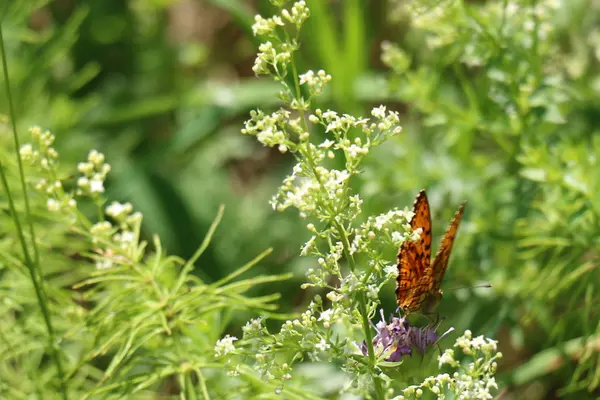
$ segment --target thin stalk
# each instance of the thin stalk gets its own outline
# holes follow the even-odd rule
[[[2,62],[5,85],[9,107],[9,111],[12,123],[12,127],[20,178],[21,186],[24,198],[25,212],[33,249],[34,258],[32,260],[20,221],[10,190],[3,163],[0,159],[0,177],[2,184],[7,196],[9,206],[21,245],[24,259],[30,275],[48,334],[49,349],[56,366],[58,375],[60,382],[61,392],[63,399],[68,400],[67,387],[59,349],[56,340],[55,332],[53,327],[42,277],[34,227],[28,199],[27,190],[22,162],[19,152],[20,147],[17,130],[17,126],[14,107],[11,94],[2,27],[0,23],[0,52],[2,56]]]
[[[375,355],[372,341],[373,339],[366,303],[365,293],[361,291],[358,295],[358,308],[362,318],[362,323],[366,341],[369,360],[369,364],[374,371],[375,364]],[[356,268],[354,259],[349,250],[349,244],[346,233],[342,226],[336,223],[336,227],[340,232],[340,236],[342,239],[343,251],[351,269],[353,272]],[[376,377],[373,377],[373,381],[377,399],[384,399],[384,394],[380,379]]]
[[[208,389],[206,385],[206,381],[202,372],[200,368],[194,368],[194,372],[195,371],[199,381],[200,388],[201,388],[204,400],[211,400],[210,396],[208,392]]]

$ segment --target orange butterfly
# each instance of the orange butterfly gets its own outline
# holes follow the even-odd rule
[[[441,298],[443,293],[440,289],[441,282],[446,271],[451,250],[464,209],[465,203],[460,206],[441,241],[440,246],[432,265],[430,264],[431,252],[431,224],[430,209],[425,190],[421,190],[417,196],[413,208],[414,215],[410,223],[412,231],[422,229],[419,240],[415,241],[406,240],[401,246],[398,255],[398,271],[396,295],[398,305],[406,314],[410,312],[419,311],[426,314],[430,313]]]

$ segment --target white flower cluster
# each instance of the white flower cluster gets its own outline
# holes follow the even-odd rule
[[[255,36],[261,36],[271,39],[260,44],[258,53],[253,68],[252,68],[256,75],[267,74],[274,74],[280,81],[287,75],[287,67],[291,59],[291,55],[297,48],[294,42],[289,42],[281,39],[278,34],[277,28],[286,26],[285,21],[295,26],[298,31],[304,22],[309,17],[309,12],[304,1],[297,1],[289,11],[283,9],[280,14],[269,18],[265,18],[259,15],[255,15],[255,23],[251,26]]]
[[[256,75],[275,73],[277,75],[285,76],[287,67],[291,59],[291,51],[283,49],[283,46],[275,46],[272,42],[268,41],[259,45],[259,52],[252,68]]]
[[[366,118],[359,118],[346,114],[340,116],[334,111],[329,110],[325,112],[319,109],[315,110],[315,113],[308,118],[310,122],[324,126],[326,131],[332,135],[335,140],[326,140],[318,146],[323,149],[327,150],[327,157],[331,159],[335,157],[334,150],[341,150],[345,156],[346,167],[349,171],[353,172],[364,156],[368,154],[370,148],[380,145],[382,142],[391,136],[399,134],[403,129],[398,125],[399,121],[399,116],[397,112],[386,112],[386,106],[380,106],[372,110],[371,114],[374,118],[373,120]],[[348,132],[353,128],[359,128],[365,136],[363,138],[357,137],[353,140],[348,139]]]
[[[463,28],[469,25],[468,14],[464,12],[462,3],[454,1],[439,2],[434,6],[415,1],[409,6],[412,17],[413,26],[431,34],[427,38],[427,45],[433,49],[460,43],[465,50],[461,60],[471,66],[479,66],[484,64],[489,57],[494,57],[493,52],[488,52],[486,42],[490,40],[488,35],[482,33],[481,29],[474,31]],[[497,2],[489,2],[482,8],[481,15],[485,15],[491,26],[495,23],[502,24],[497,27],[503,31],[498,32],[498,37],[510,41],[512,45],[517,45],[525,49],[531,49],[534,45],[547,47],[552,45],[547,41],[556,28],[551,19],[554,13],[561,5],[561,0],[539,0],[532,5],[517,1]]]
[[[320,296],[316,296],[315,301],[311,302],[307,310],[296,319],[288,320],[283,323],[279,332],[271,335],[262,324],[260,319],[251,320],[243,328],[243,340],[244,346],[237,349],[232,345],[233,339],[228,336],[218,341],[215,347],[215,354],[219,356],[233,352],[250,355],[254,357],[255,362],[254,369],[259,372],[264,379],[269,380],[277,379],[283,381],[291,379],[292,366],[287,362],[282,362],[278,354],[291,351],[296,355],[292,361],[300,360],[304,355],[314,361],[331,359],[333,351],[338,351],[335,344],[319,329],[319,325],[330,327],[338,321],[338,313],[334,310],[322,310],[322,302]],[[232,365],[234,371],[238,366]]]
[[[304,173],[305,169],[299,164],[294,169],[294,173],[285,180],[278,195],[276,195],[271,203],[274,209],[282,211],[290,207],[295,207],[302,213],[304,217],[316,211],[319,216],[324,216],[326,211],[324,208],[329,208],[331,212],[347,210],[348,204],[345,197],[348,182],[350,175],[348,171],[344,170],[327,169],[319,166],[314,170],[305,175]]]
[[[473,360],[458,361],[455,357],[454,349],[448,349],[438,358],[439,366],[447,365],[459,369],[451,375],[447,373],[440,374],[434,377],[428,377],[421,384],[410,386],[403,390],[403,395],[397,396],[393,400],[401,400],[409,398],[421,398],[426,389],[443,400],[449,393],[453,393],[453,398],[464,400],[471,399],[494,399],[492,392],[498,388],[494,375],[497,369],[496,360],[502,357],[501,353],[497,351],[497,341],[481,336],[472,339],[472,334],[468,329],[463,335],[457,339],[454,347],[461,349],[463,353]]]
[[[97,250],[100,255],[95,257],[97,269],[105,269],[116,265],[120,265],[128,262],[128,260],[135,259],[138,253],[139,240],[139,236],[142,220],[142,214],[139,212],[133,212],[133,206],[129,203],[112,202],[105,210],[106,215],[110,217],[116,222],[116,226],[108,221],[102,221],[95,224],[90,228],[90,232],[93,243],[108,246],[107,251]]]
[[[301,132],[298,122],[290,119],[290,112],[284,109],[281,109],[267,116],[262,110],[254,110],[250,112],[250,119],[245,122],[245,128],[241,129],[242,134],[252,135],[256,136],[257,140],[265,146],[273,147],[277,146],[283,154],[290,148],[295,149],[295,144],[289,138],[288,128],[292,132],[296,133]]]
[[[324,70],[320,70],[315,74],[311,69],[304,74],[299,75],[299,85],[307,85],[309,89],[310,96],[319,95],[323,90],[326,84],[332,79],[331,75],[327,74]]]
[[[270,18],[265,18],[257,14],[255,17],[255,21],[252,26],[253,34],[256,36],[267,36],[273,34],[276,28],[280,26],[284,26],[284,22],[280,16],[274,16]]]
[[[39,192],[47,196],[46,205],[47,209],[54,213],[63,212],[68,215],[76,208],[77,203],[73,196],[65,193],[62,183],[57,177],[57,168],[59,156],[57,152],[52,146],[55,140],[55,136],[50,131],[42,131],[40,127],[33,127],[29,129],[34,144],[26,144],[21,147],[20,154],[22,160],[32,166],[38,168],[44,177],[40,178],[35,185],[35,189]]]
[[[237,338],[229,335],[226,335],[225,337],[217,341],[214,349],[215,353],[215,357],[221,357],[236,350],[233,342],[238,340]]]
[[[79,163],[78,165],[78,169],[82,176],[78,178],[77,183],[78,188],[77,195],[86,195],[91,197],[95,197],[104,192],[104,182],[108,173],[111,169],[110,165],[104,162],[104,155],[96,150],[91,150],[88,155],[88,161]]]
[[[309,9],[308,9],[304,0],[302,0],[293,4],[292,8],[289,11],[285,9],[282,10],[281,15],[287,20],[298,27],[302,25],[310,15]]]
[[[52,146],[55,140],[55,136],[49,131],[42,131],[40,127],[35,126],[30,128],[29,131],[35,144],[39,147],[39,150],[34,149],[31,144],[26,144],[20,148],[20,154],[23,161],[28,162],[32,165],[38,165],[43,169],[48,170],[55,166],[58,159],[58,153]]]
[[[257,320],[250,321],[243,329],[244,336],[237,348],[240,354],[255,356],[254,368],[267,380],[278,379],[281,383],[290,378],[292,365],[307,358],[313,361],[330,361],[335,359],[345,365],[344,370],[359,381],[365,381],[363,394],[368,392],[373,381],[374,361],[360,362],[349,356],[354,351],[348,348],[350,341],[342,339],[362,328],[366,337],[371,328],[368,319],[379,303],[378,292],[387,279],[381,274],[382,262],[377,250],[369,248],[369,241],[376,239],[367,233],[375,228],[365,227],[364,240],[359,239],[361,248],[352,249],[351,241],[359,230],[357,221],[362,211],[363,200],[351,191],[351,179],[360,173],[359,165],[372,148],[401,132],[398,113],[387,110],[385,106],[375,107],[368,118],[362,118],[329,110],[311,110],[311,97],[320,95],[332,77],[323,70],[306,72],[297,76],[296,68],[289,68],[292,53],[299,48],[294,35],[289,35],[289,21],[298,31],[308,15],[305,3],[298,0],[289,12],[284,10],[272,18],[255,17],[254,33],[265,36],[269,40],[262,43],[253,69],[258,74],[269,74],[285,88],[279,95],[286,107],[269,115],[259,110],[252,112],[241,133],[255,136],[260,143],[292,154],[298,162],[270,202],[273,208],[281,212],[292,206],[297,209],[301,218],[311,219],[306,226],[313,236],[301,249],[301,254],[315,256],[317,265],[307,271],[307,282],[301,288],[312,286],[328,289],[327,299],[332,302],[328,309],[324,309],[320,296],[316,296],[306,311],[297,319],[285,321],[278,333],[272,334]],[[390,222],[373,220],[373,225],[379,223],[379,230],[385,230],[394,246],[403,238],[408,213],[396,212],[389,216]],[[366,253],[367,265],[359,266],[353,257],[356,252]],[[317,142],[311,128],[325,132],[325,137]],[[308,89],[308,98],[302,97],[301,85]],[[284,79],[288,73],[294,74],[292,80]]]
[[[269,18],[265,18],[260,15],[256,15],[254,24],[252,26],[253,34],[256,36],[271,36],[276,34],[275,30],[279,27],[283,27],[285,25],[284,20],[285,20],[294,25],[299,26],[308,18],[310,14],[305,2],[306,1],[299,1],[294,4],[290,10],[282,9],[280,15],[276,15]]]
[[[420,234],[420,230],[411,231],[410,225],[410,221],[413,215],[412,211],[394,209],[377,216],[370,216],[361,226],[355,235],[351,244],[350,250],[351,254],[366,251],[369,246],[376,242],[384,244],[388,244],[394,247],[398,247],[406,240],[417,240]]]
[[[56,138],[48,131],[43,131],[38,127],[34,127],[29,130],[33,140],[32,144],[26,144],[19,150],[23,160],[35,168],[43,177],[38,180],[35,185],[36,190],[46,196],[46,205],[49,211],[56,213],[60,213],[72,222],[78,221],[82,217],[77,211],[76,196],[85,196],[90,198],[99,206],[106,201],[102,196],[104,189],[104,181],[111,168],[106,162],[103,154],[95,150],[90,151],[86,162],[79,163],[77,167],[81,175],[77,180],[77,188],[74,192],[65,192],[61,180],[57,178],[58,170],[58,153],[51,146]],[[103,220],[94,224],[90,223],[82,233],[88,234],[93,244],[99,246],[93,250],[98,254],[93,256],[98,269],[105,269],[113,266],[132,262],[141,256],[139,240],[139,233],[141,228],[142,214],[138,212],[134,212],[131,204],[114,202],[105,208],[106,215],[113,219],[114,224]]]

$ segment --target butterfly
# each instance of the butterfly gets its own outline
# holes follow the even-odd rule
[[[440,246],[434,260],[431,265],[431,221],[429,204],[425,190],[421,190],[415,200],[413,207],[413,216],[410,222],[412,232],[421,228],[420,238],[416,241],[407,240],[402,243],[398,255],[398,272],[396,293],[398,306],[406,313],[420,311],[424,314],[430,314],[441,298],[443,293],[440,289],[441,283],[447,268],[452,247],[464,209],[466,203],[461,204],[442,238]]]

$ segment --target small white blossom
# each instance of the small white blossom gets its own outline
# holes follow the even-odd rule
[[[322,312],[321,313],[318,320],[323,321],[323,325],[328,329],[332,321],[332,317],[334,313],[333,309],[329,309]]]
[[[324,352],[330,348],[331,347],[326,341],[324,338],[321,338],[321,340],[315,346],[316,349],[322,352]]]
[[[381,119],[385,118],[386,107],[382,105],[378,107],[372,109],[371,114],[373,116]]]
[[[60,202],[59,201],[55,199],[49,198],[47,201],[47,209],[52,212],[56,212],[60,210],[61,206]]]
[[[20,152],[21,158],[25,161],[30,161],[33,157],[33,148],[31,144],[26,144],[21,147]]]
[[[102,180],[92,180],[91,179],[89,188],[91,193],[103,193],[105,189],[104,188],[104,184]]]
[[[113,202],[108,206],[107,206],[105,210],[106,214],[116,219],[120,219],[125,215],[131,212],[133,207],[130,203],[125,203]]]
[[[444,352],[438,359],[439,366],[440,368],[445,364],[456,366],[458,364],[457,363],[454,358],[454,353],[453,349],[446,349]]]
[[[239,340],[237,338],[229,335],[227,335],[222,339],[218,340],[216,344],[214,349],[216,357],[220,357],[232,352],[235,351],[235,347],[232,342]]]
[[[339,301],[340,300],[344,297],[343,295],[338,293],[334,291],[329,291],[326,296],[330,301],[335,302]]]

